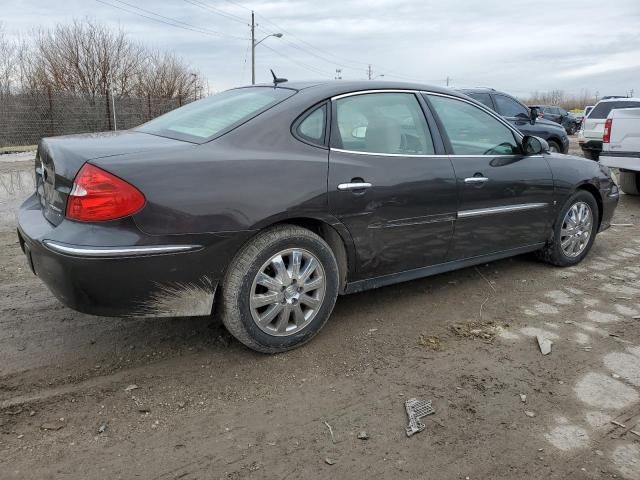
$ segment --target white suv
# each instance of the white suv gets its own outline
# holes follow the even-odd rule
[[[598,160],[602,147],[602,139],[606,120],[608,115],[612,109],[623,109],[627,108],[640,107],[640,98],[610,98],[599,101],[583,120],[578,136],[578,142],[586,158],[594,160]]]

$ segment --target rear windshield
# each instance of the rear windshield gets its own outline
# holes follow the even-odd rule
[[[165,114],[142,125],[136,129],[143,132],[197,143],[201,143],[246,121],[293,95],[295,91],[290,89],[266,87],[253,87],[230,90],[215,95],[199,101],[194,102]]]
[[[613,101],[611,102],[601,102],[596,105],[588,115],[588,118],[593,119],[605,119],[608,115],[612,109],[631,108],[640,106],[640,102],[620,101]]]

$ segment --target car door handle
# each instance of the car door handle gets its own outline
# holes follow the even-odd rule
[[[352,182],[348,183],[342,183],[337,186],[338,191],[347,191],[360,190],[367,189],[372,187],[372,184],[367,182]]]
[[[464,179],[464,182],[468,184],[480,184],[489,181],[489,178],[485,177],[483,177],[477,176],[479,177],[473,176],[475,177],[469,177]]]

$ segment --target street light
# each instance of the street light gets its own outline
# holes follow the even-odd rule
[[[251,21],[251,35],[252,57],[252,85],[256,84],[255,83],[255,48],[261,43],[265,40],[270,37],[282,38],[284,34],[280,33],[273,33],[266,36],[260,40],[256,42],[255,39],[255,28],[254,13],[252,10]]]

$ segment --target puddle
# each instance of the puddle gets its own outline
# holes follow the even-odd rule
[[[0,173],[0,230],[5,231],[13,229],[16,223],[15,219],[16,211],[20,204],[30,195],[35,191],[35,183],[34,172],[27,170],[20,170],[16,169]]]

